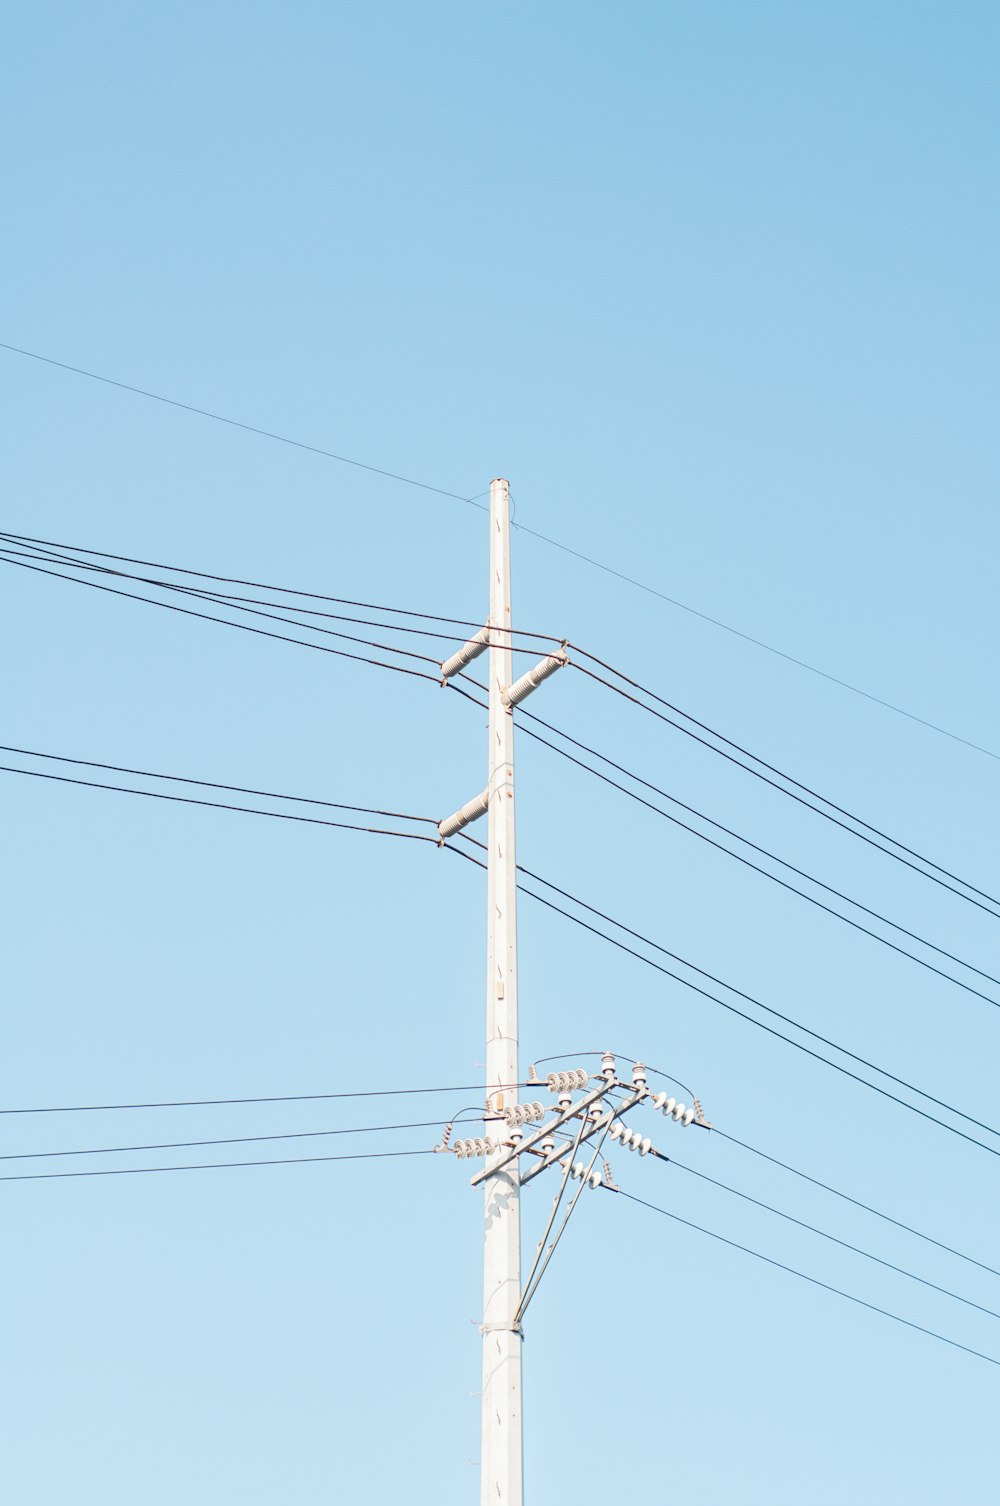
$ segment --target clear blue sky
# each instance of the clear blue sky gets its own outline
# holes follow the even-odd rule
[[[987,3],[271,4],[42,4],[5,12],[3,340],[469,496],[508,475],[522,522],[987,748],[1000,749],[996,696],[998,12]],[[477,1497],[481,1210],[464,1165],[431,1158],[2,1184],[4,1497],[19,1506],[204,1506],[355,1499],[457,1506]],[[478,1081],[482,1062],[484,905],[476,871],[425,848],[4,776],[5,1017],[0,1093],[4,1106],[299,1093]],[[595,1473],[702,1506],[992,1498],[998,1370],[767,1268],[630,1203],[597,1194],[583,1202],[530,1313],[525,1352],[529,1502],[580,1489]],[[482,786],[482,717],[430,687],[3,568],[5,743],[440,817]],[[485,612],[487,538],[481,512],[2,352],[4,528],[238,576],[469,618]],[[518,753],[521,859],[714,972],[986,1121],[997,1119],[997,1012],[768,884],[522,739]],[[691,1082],[718,1126],[995,1265],[998,1161],[899,1111],[525,901],[521,913],[523,1055],[614,1047]],[[516,620],[584,643],[728,735],[995,893],[999,764],[520,534],[513,547]],[[994,973],[997,926],[569,673],[547,685],[541,713],[701,809]],[[624,1188],[998,1358],[1000,1325],[663,1166],[618,1153],[612,1163]],[[447,1099],[2,1119],[4,1154],[431,1120],[476,1098]],[[1000,1309],[1000,1283],[712,1139],[655,1122],[666,1151],[987,1306]],[[432,1129],[332,1141],[333,1150],[432,1145]],[[549,1198],[525,1196],[525,1245],[541,1233]]]

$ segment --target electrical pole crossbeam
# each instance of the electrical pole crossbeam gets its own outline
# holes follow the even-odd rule
[[[548,1136],[582,1111],[585,1111],[602,1098],[616,1084],[603,1082],[583,1098],[561,1110],[555,1119],[506,1152],[504,1156],[491,1167],[478,1172],[471,1180],[470,1186],[477,1186],[489,1175],[502,1169],[526,1152],[530,1152]],[[555,1153],[551,1159],[558,1159]]]

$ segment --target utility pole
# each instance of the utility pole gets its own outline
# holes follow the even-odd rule
[[[484,1269],[481,1473],[481,1506],[523,1506],[520,1197],[520,1124],[529,1121],[518,1117],[518,1025],[514,755],[514,707],[569,661],[564,645],[513,682],[510,568],[510,501],[508,481],[495,478],[490,487],[490,577],[489,614],[487,624],[441,666],[443,685],[486,651],[489,656],[487,785],[482,792],[437,826],[442,844],[484,813],[488,815],[487,903],[488,937],[486,1032],[486,1118],[501,1121],[511,1138],[476,1142],[485,1156]]]
[[[503,699],[512,684],[509,486],[507,480],[493,480],[490,490],[490,536],[488,833],[488,940],[486,1021],[487,1106],[498,1112],[516,1103],[519,1078],[514,755],[514,723],[512,707]],[[519,1162],[516,1158],[485,1181],[481,1506],[521,1506],[523,1495],[522,1418],[522,1336],[514,1321],[521,1293]]]

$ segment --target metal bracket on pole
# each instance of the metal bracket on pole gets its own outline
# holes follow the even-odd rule
[[[442,685],[463,669],[486,650],[490,641],[490,629],[488,625],[482,628],[453,655],[441,663]]]
[[[608,1128],[641,1101],[641,1096],[634,1094],[611,1112],[589,1121],[579,1139],[581,1144],[589,1140],[597,1133]],[[526,1183],[558,1162],[567,1154],[565,1146],[546,1154],[543,1160],[532,1166],[522,1174],[522,1183]],[[627,1086],[619,1082],[616,1086],[622,1087]]]
[[[519,704],[545,680],[570,662],[565,645],[559,651],[544,658],[533,668],[501,692],[501,698],[505,706],[512,708]]]
[[[616,1084],[602,1081],[599,1087],[595,1089],[560,1112],[555,1119],[524,1140],[491,1166],[475,1174],[469,1185],[476,1186],[488,1176],[494,1175],[512,1161],[527,1151],[531,1150],[551,1133],[598,1101]],[[546,1160],[546,1165],[552,1163]]]

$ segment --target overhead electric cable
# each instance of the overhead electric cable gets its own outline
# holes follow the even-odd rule
[[[1000,1269],[995,1268],[917,1229],[789,1164],[712,1125],[713,1134],[775,1166],[827,1192],[931,1245],[995,1276],[1000,1277]],[[657,1069],[647,1068],[651,1072]]]
[[[267,811],[215,801],[115,785],[36,770],[21,769],[11,766],[0,765],[0,771],[69,784],[140,796],[159,800],[204,807],[217,808],[270,818],[406,839],[439,845],[436,838],[420,833],[405,832],[294,814],[289,812]]]
[[[705,977],[770,1014],[873,1071],[886,1078],[992,1134],[1000,1134],[990,1126],[945,1103],[884,1069],[803,1025],[770,1006],[710,973],[613,918],[531,871],[519,864],[519,871],[611,925]],[[811,1051],[802,1044],[786,1036],[739,1010],[732,1005],[694,984],[689,980],[667,969],[584,921],[577,916],[521,885],[525,893],[623,951],[717,1003],[734,1013],[812,1056],[877,1092],[899,1103],[926,1118],[986,1149],[991,1149],[980,1142],[920,1110],[862,1078],[817,1053]],[[0,765],[0,771],[16,773],[118,792],[140,795],[181,803],[235,810],[240,812],[302,822],[309,824],[333,826],[339,829],[359,830],[376,834],[394,836],[428,842],[436,846],[440,845],[437,839],[417,833],[407,833],[377,828],[363,827],[350,823],[334,822],[286,813],[261,811],[250,808],[180,796],[169,795],[161,792],[147,791],[79,779],[36,771],[19,769]],[[482,862],[463,850],[446,844],[449,850],[455,852],[482,867]],[[470,838],[465,838],[478,847],[483,845]]]
[[[652,1154],[658,1159],[746,1202],[828,1241],[975,1310],[1000,1321],[1000,1313],[933,1282],[824,1230],[769,1204],[654,1149]]]
[[[78,766],[102,769],[108,771],[232,792],[255,795],[260,797],[409,821],[436,826],[435,818],[415,815],[377,808],[369,808],[316,798],[304,797],[147,770],[27,749],[10,745],[0,745],[0,751]]]
[[[175,1100],[11,1107],[0,1107],[0,1115],[22,1115],[172,1109],[283,1103],[320,1102],[421,1095],[447,1095],[482,1090],[483,1083],[436,1086],[422,1086],[391,1089],[355,1090],[321,1093],[226,1097],[191,1100]],[[527,1083],[502,1083],[497,1085],[500,1089],[533,1086]]]
[[[564,543],[522,524],[512,523],[514,527],[544,543],[651,596],[655,597],[744,641],[932,731],[994,759],[1000,760],[1000,754],[936,723],[872,693],[723,621]]]
[[[130,564],[136,564],[170,573],[181,574],[225,584],[239,585],[341,605],[467,628],[480,629],[483,625],[482,620],[460,619],[430,613],[282,586],[236,577],[218,575],[194,569],[57,542],[0,530],[0,539],[79,553]],[[562,639],[556,635],[537,633],[522,629],[497,627],[492,630],[502,634],[532,638],[561,644]]]
[[[298,628],[313,628],[313,624],[300,622],[299,617],[314,617],[356,625],[377,628],[386,632],[436,639],[450,645],[465,642],[465,634],[417,627],[401,622],[388,622],[304,606],[291,602],[275,602],[267,597],[250,596],[113,568],[67,552],[65,547],[21,544],[16,547],[9,542],[11,536],[0,533],[0,553],[14,559],[26,559],[44,563],[57,564],[114,578],[132,581],[239,611],[252,606],[277,608],[280,615],[275,618]],[[521,630],[499,628],[497,632],[552,642],[559,641],[552,635],[530,634]],[[545,651],[529,642],[526,646],[511,644],[511,653],[539,654]],[[406,615],[403,609],[373,604],[368,610]],[[364,643],[371,641],[339,632],[333,635]],[[424,620],[436,620],[429,614],[416,614]],[[440,658],[430,655],[428,662],[439,664]],[[459,624],[465,628],[478,626],[472,622]],[[283,588],[266,588],[279,595]],[[447,625],[454,620],[445,618],[438,620]],[[393,644],[392,651],[401,652]]]
[[[402,1123],[261,1135],[109,1146],[30,1152],[0,1154],[0,1162],[33,1159],[42,1159],[145,1152],[162,1149],[193,1148],[290,1140],[305,1138],[321,1138],[345,1135],[395,1132],[417,1128],[441,1128],[443,1120]]]
[[[941,969],[786,881],[651,802],[522,724],[524,734],[656,814],[837,919],[931,971],[947,981],[999,1008],[1000,1002]],[[999,979],[865,905],[711,818],[541,719],[522,711],[520,716],[529,718],[649,789],[784,867],[894,929],[983,978],[1000,986]]]
[[[973,896],[978,894],[995,906],[1000,906],[1000,900],[902,843],[818,793],[777,769],[687,714],[674,707],[643,687],[637,686],[642,693],[666,705],[719,740],[727,744],[796,787],[804,791],[831,808],[825,811],[769,777],[759,769],[753,768],[670,717],[650,706],[603,676],[574,660],[570,662],[582,673],[659,720],[673,727],[748,773],[856,837],[972,904],[999,919],[1000,914],[977,901]],[[836,811],[890,843],[901,851],[894,852],[832,815],[830,811]],[[953,879],[972,893],[966,894],[903,857],[901,853],[908,853],[939,873]],[[615,669],[609,671],[633,686],[637,684]],[[570,645],[577,653],[586,652]]]
[[[1000,1137],[1000,1130],[985,1123],[944,1102],[939,1096],[930,1094],[805,1025],[688,960],[570,893],[518,863],[517,868],[520,873],[645,945],[678,963],[815,1040],[941,1108],[945,1109],[988,1133]],[[679,979],[689,987],[695,987],[688,981]]]
[[[158,600],[94,581],[83,579],[21,560],[0,552],[0,562],[107,593],[117,595],[187,616],[232,627],[239,630],[277,640],[291,643],[328,654],[438,683],[439,675],[376,659],[326,645],[295,638],[240,622],[236,622],[172,603]],[[426,658],[429,663],[439,662],[427,656],[408,656]],[[408,652],[398,649],[390,651],[400,653]]]
[[[1000,1151],[865,1078],[769,1025],[643,954],[519,882],[518,889],[539,903],[656,971],[668,977],[740,1018],[883,1097],[993,1155],[1000,1156]],[[1000,1131],[980,1121],[833,1042],[737,989],[730,990],[806,1034],[829,1045],[835,1050],[923,1098],[994,1135],[1000,1136]],[[469,852],[445,842],[444,849],[455,853],[484,870],[485,864]],[[655,949],[666,952],[665,948],[649,942]],[[583,908],[594,909],[580,902]],[[628,933],[630,928],[619,926]],[[641,940],[647,940],[633,932]]]
[[[996,1366],[1000,1366],[1000,1361],[988,1355],[829,1284],[694,1222],[621,1189],[606,1188],[626,1199],[753,1257],[773,1267],[921,1333]]]
[[[417,627],[401,622],[391,623],[375,619],[299,605],[291,602],[274,602],[269,597],[253,596],[219,590],[208,587],[164,580],[156,576],[116,569],[59,549],[37,546],[15,547],[0,533],[0,550],[11,556],[58,564],[118,579],[129,580],[216,603],[236,606],[244,604],[275,607],[297,615],[287,620],[298,626],[310,626],[297,621],[297,617],[313,617],[380,629],[384,631],[439,640],[447,644],[462,643],[463,634]]]
[[[224,607],[231,611],[275,621],[303,630],[373,648],[436,666],[441,662],[438,656],[419,652],[311,622],[305,623],[287,615],[287,609],[269,613],[229,597],[199,588],[158,581],[150,577],[142,577],[70,559],[65,556],[39,551],[27,553],[0,546],[0,560],[13,564],[24,564],[28,561],[45,564],[59,564],[83,571],[97,572],[106,577],[119,578],[137,581],[163,591],[181,595],[186,599]],[[45,571],[59,578],[91,586],[93,581],[53,571]],[[151,598],[136,598],[162,604]]]
[[[676,598],[523,523],[514,523],[523,533],[645,593],[663,601],[846,690],[926,728],[994,759],[1000,759],[1000,754],[803,660]],[[0,342],[0,349],[119,389],[316,455],[485,509],[478,495],[469,497],[314,446],[109,377],[6,342]]]
[[[476,496],[467,496],[333,452],[287,436],[260,428],[179,400],[174,399],[1,341],[0,348],[8,351],[101,383],[253,434],[274,441],[365,471],[486,510]]]
[[[436,1154],[431,1148],[310,1157],[302,1157],[262,1160],[128,1168],[104,1168],[75,1171],[5,1174],[0,1175],[0,1182],[11,1182],[21,1180],[63,1179],[93,1177],[128,1176],[161,1172],[199,1171],[209,1169],[231,1169],[239,1167],[252,1167],[326,1162],[383,1159]]]

